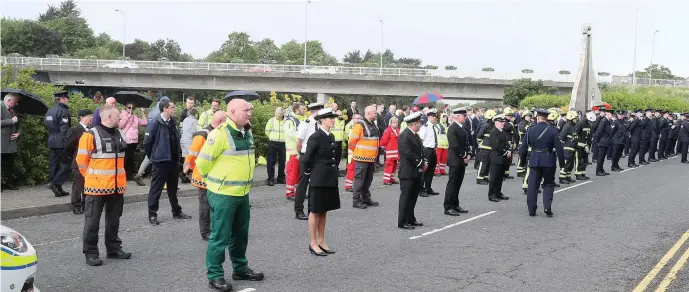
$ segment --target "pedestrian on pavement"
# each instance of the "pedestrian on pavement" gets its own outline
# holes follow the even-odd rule
[[[50,181],[46,187],[52,191],[56,197],[66,196],[70,194],[62,189],[62,185],[66,180],[71,167],[67,165],[63,167],[62,160],[65,142],[67,138],[67,133],[71,125],[68,103],[70,98],[65,90],[60,92],[54,93],[55,101],[54,105],[48,110],[45,116],[45,124],[48,130],[49,135],[47,144],[50,151],[49,163],[50,173]]]
[[[537,110],[537,124],[529,128],[525,136],[525,140],[520,149],[520,159],[525,159],[529,148],[531,148],[531,152],[528,164],[530,168],[528,187],[527,202],[528,211],[530,216],[535,216],[537,208],[537,202],[538,192],[542,181],[543,189],[543,202],[545,214],[549,217],[553,217],[552,205],[555,184],[556,158],[558,159],[561,167],[565,164],[565,160],[563,151],[563,147],[558,136],[557,129],[548,125],[547,118],[550,113],[546,110]]]
[[[467,112],[466,108],[458,108],[453,110],[454,122],[448,128],[447,134],[449,147],[447,163],[449,167],[449,177],[445,192],[445,196],[443,206],[445,215],[454,216],[458,216],[462,213],[467,213],[468,211],[459,206],[459,202],[458,195],[462,185],[465,173],[466,167],[471,159],[471,130],[465,126]]]
[[[82,134],[79,143],[76,159],[80,174],[84,176],[85,214],[85,221],[83,233],[83,250],[88,266],[99,266],[104,262],[99,258],[98,243],[98,234],[101,215],[105,210],[105,230],[104,241],[108,258],[121,259],[130,259],[131,253],[122,250],[122,241],[118,236],[120,220],[123,210],[124,200],[123,196],[126,191],[126,175],[124,167],[125,152],[127,147],[125,139],[117,128],[119,120],[119,112],[116,107],[106,105],[99,111],[101,124],[98,125]]]
[[[314,133],[315,133],[318,127],[317,122],[315,118],[318,113],[318,111],[324,108],[323,103],[313,103],[308,106],[310,113],[310,117],[303,122],[299,124],[299,127],[297,131],[297,137],[296,146],[300,153],[296,158],[299,162],[300,176],[296,191],[294,203],[295,218],[299,220],[308,220],[308,218],[304,212],[304,205],[310,177],[305,171],[306,167],[300,157],[306,152],[309,137]]]
[[[157,213],[159,206],[159,200],[165,185],[167,186],[167,193],[172,209],[173,219],[189,219],[193,217],[182,212],[182,207],[179,205],[177,196],[178,186],[178,164],[180,149],[180,138],[176,123],[173,116],[175,110],[175,106],[173,102],[169,100],[164,100],[159,103],[159,107],[161,112],[158,117],[147,125],[144,143],[145,154],[146,153],[153,165],[151,186],[148,195],[148,217],[150,225],[159,225]]]
[[[4,96],[0,112],[2,133],[0,134],[1,140],[0,148],[1,154],[2,183],[1,190],[18,190],[17,186],[9,174],[14,171],[14,161],[17,150],[17,139],[20,137],[19,122],[15,109],[21,97],[18,94],[10,93]]]
[[[400,135],[399,140],[400,166],[399,176],[400,182],[400,194],[398,210],[398,220],[397,224],[400,229],[412,230],[423,225],[423,223],[417,221],[414,212],[415,206],[421,189],[423,173],[430,167],[424,156],[423,142],[417,134],[423,124],[421,117],[421,112],[417,111],[406,116],[404,120],[407,126]]]
[[[267,185],[272,187],[275,183],[275,164],[278,163],[277,184],[285,184],[285,175],[286,149],[285,140],[286,136],[285,131],[285,121],[283,109],[280,107],[275,108],[275,115],[267,121],[265,128],[265,134],[268,138],[267,167]]]
[[[373,178],[376,160],[378,156],[379,141],[381,134],[380,130],[374,123],[377,115],[375,106],[367,106],[365,109],[365,115],[363,119],[354,125],[349,136],[348,146],[352,153],[353,159],[355,162],[355,168],[353,186],[353,208],[364,209],[370,206],[373,207],[380,204],[372,200],[371,195],[370,188]]]
[[[286,199],[294,201],[295,199],[295,192],[301,174],[297,157],[299,153],[297,146],[297,131],[300,121],[297,117],[303,115],[305,111],[304,105],[300,103],[294,103],[292,106],[292,112],[286,117],[284,126],[285,134],[285,144],[287,160],[285,171],[286,175]]]
[[[211,229],[206,256],[207,279],[211,288],[220,291],[232,291],[232,285],[225,280],[223,266],[226,251],[228,247],[233,270],[232,279],[237,280],[261,281],[264,277],[263,273],[255,272],[249,268],[246,253],[248,239],[250,216],[250,207],[249,194],[251,189],[255,164],[255,146],[253,136],[249,126],[252,115],[252,105],[243,99],[233,99],[228,102],[227,111],[228,119],[208,134],[208,138],[196,160],[196,166],[201,176],[205,178],[208,200],[211,210]]]
[[[424,156],[430,167],[424,172],[422,189],[419,196],[423,197],[427,197],[430,195],[439,195],[439,193],[433,190],[432,185],[434,174],[437,164],[436,148],[438,148],[438,136],[439,130],[437,109],[429,109],[426,114],[428,120],[419,131],[419,136],[422,140],[424,148]]]
[[[613,121],[612,126],[611,143],[611,147],[613,147],[613,155],[612,160],[611,171],[619,172],[623,170],[619,165],[619,161],[622,156],[624,148],[624,138],[628,132],[624,120],[625,111],[617,111],[617,119]]]
[[[162,96],[156,104],[149,111],[147,117],[147,125],[153,123],[159,117],[161,112],[160,107],[160,103],[165,100],[170,101],[170,99],[166,96]],[[139,167],[138,173],[134,177],[135,182],[140,186],[144,186],[146,185],[143,180],[143,175],[144,173],[151,163],[151,162],[148,156],[145,156]]]
[[[391,117],[389,121],[389,127],[385,130],[381,139],[381,147],[386,152],[385,159],[386,157],[383,178],[383,185],[390,185],[398,183],[394,178],[398,165],[399,158],[398,147],[398,139],[400,132],[398,128],[398,121],[397,117]]]
[[[147,125],[147,121],[144,109],[140,108],[140,117],[137,117],[135,113],[134,114],[135,107],[133,103],[126,103],[125,110],[120,113],[119,129],[124,133],[127,144],[125,164],[125,169],[127,173],[128,180],[134,177],[136,170],[135,160],[137,147],[139,143],[139,127]]]
[[[353,154],[352,150],[347,147],[347,163],[344,188],[345,192],[353,192],[353,184],[355,169],[354,170],[355,165],[355,161],[353,159]],[[360,122],[362,116],[358,114],[353,114],[349,123],[345,127],[345,137],[349,137],[354,125]],[[347,143],[348,146],[348,140]]]
[[[339,172],[336,162],[336,152],[339,150],[333,134],[328,131],[334,127],[338,115],[330,108],[320,110],[315,118],[318,122],[319,128],[308,140],[306,152],[301,158],[306,168],[304,172],[310,174],[309,189],[308,226],[310,238],[309,251],[316,256],[324,256],[335,253],[325,242],[325,228],[327,212],[340,208],[339,190],[338,186]]]
[[[508,137],[504,130],[504,125],[506,120],[503,115],[497,115],[493,118],[494,126],[490,133],[490,136],[486,138],[487,142],[487,146],[491,147],[490,154],[489,188],[488,193],[489,201],[498,202],[501,200],[508,200],[509,198],[502,193],[502,186],[504,178],[504,173],[505,165],[509,164],[512,153],[509,148]]]
[[[84,177],[79,170],[79,169],[76,159],[79,148],[79,142],[82,135],[91,128],[93,117],[92,112],[87,109],[83,109],[78,112],[79,123],[73,127],[68,132],[68,137],[63,154],[64,156],[63,162],[71,164],[73,176],[73,180],[71,194],[71,201],[74,214],[79,215],[84,213],[83,195],[84,185]]]
[[[595,145],[599,146],[598,147],[598,152],[596,172],[596,176],[605,176],[611,174],[604,170],[603,166],[607,153],[608,147],[612,147],[612,124],[611,122],[612,114],[611,110],[605,109],[600,109],[601,112],[604,112],[605,116],[601,118],[595,133],[594,138]]]

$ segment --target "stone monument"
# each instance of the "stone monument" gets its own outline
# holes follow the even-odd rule
[[[594,106],[601,105],[602,103],[600,90],[597,81],[595,72],[593,68],[591,37],[591,29],[590,25],[584,25],[582,32],[582,48],[579,67],[573,87],[569,108],[584,112],[591,109]]]

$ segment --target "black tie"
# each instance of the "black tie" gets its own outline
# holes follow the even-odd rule
[[[434,124],[432,124],[434,137],[435,145],[436,148],[438,146],[437,133],[435,127],[437,126]]]

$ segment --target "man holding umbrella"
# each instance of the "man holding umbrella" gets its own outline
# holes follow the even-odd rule
[[[0,149],[2,153],[1,159],[2,163],[2,177],[4,180],[2,183],[2,190],[18,190],[8,173],[13,170],[13,164],[17,149],[17,140],[20,134],[19,131],[19,121],[15,111],[15,108],[19,101],[20,95],[13,93],[8,93],[4,97],[0,112],[1,116],[1,125],[2,129]]]
[[[71,125],[68,103],[69,97],[67,91],[62,91],[54,93],[55,101],[54,105],[48,110],[45,116],[45,124],[48,130],[49,134],[47,145],[50,150],[49,166],[50,172],[50,182],[46,187],[53,191],[56,197],[66,196],[70,194],[62,189],[62,185],[67,178],[68,173],[70,169],[68,165],[66,168],[61,169],[62,163],[61,159],[68,131]]]

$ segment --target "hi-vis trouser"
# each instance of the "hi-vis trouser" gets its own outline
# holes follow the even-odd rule
[[[524,177],[527,169],[526,168],[526,161],[522,161],[521,158],[520,158],[518,162],[517,169],[517,177]],[[517,149],[521,149],[522,142],[520,141],[519,145],[518,145]]]
[[[559,177],[561,180],[565,180],[570,178],[572,173],[572,171],[574,168],[576,156],[576,151],[574,148],[570,147],[563,147],[564,153],[565,163],[560,169]]]
[[[523,164],[525,169],[525,173],[523,178],[522,188],[523,190],[527,190],[528,188],[528,181],[530,172],[529,161],[532,148],[533,147],[528,147],[527,152],[527,154],[525,160]]]
[[[477,181],[488,180],[489,173],[490,167],[490,157],[491,147],[489,146],[480,145],[478,152],[478,158],[480,162],[479,167],[477,174]]]
[[[574,174],[578,176],[581,175],[585,175],[586,173],[586,168],[588,164],[587,151],[586,152],[587,144],[585,143],[578,142],[574,153],[575,155],[575,164],[574,168],[575,170]]]

